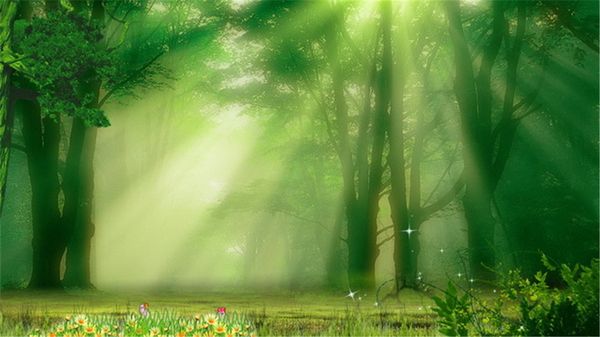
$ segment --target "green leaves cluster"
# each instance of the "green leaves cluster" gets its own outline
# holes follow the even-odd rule
[[[16,39],[16,47],[20,53],[27,56],[23,62],[29,70],[28,76],[38,94],[37,99],[44,115],[56,119],[62,113],[72,117],[81,118],[88,126],[108,126],[109,122],[104,113],[97,105],[96,89],[102,81],[111,79],[114,73],[114,61],[101,43],[102,38],[101,27],[87,18],[75,12],[57,11],[49,13],[47,16],[34,18],[19,34]]]
[[[545,256],[541,258],[547,270],[538,272],[532,279],[523,277],[519,271],[511,271],[502,277],[498,299],[494,298],[494,305],[489,305],[481,296],[477,296],[474,291],[469,290],[459,295],[454,285],[450,282],[444,298],[434,297],[437,307],[433,309],[439,316],[440,332],[449,336],[481,335],[518,336],[593,335],[597,334],[600,322],[598,312],[599,306],[598,283],[598,260],[594,259],[589,266],[576,265],[572,267],[563,264],[558,267],[551,264]],[[553,272],[557,272],[562,284],[555,287],[548,286],[547,275]]]
[[[464,336],[468,335],[468,323],[469,325],[471,315],[469,307],[469,299],[468,294],[459,295],[456,288],[451,281],[449,282],[444,299],[436,296],[432,297],[438,307],[432,310],[439,315],[440,319],[439,321],[440,327],[439,331],[444,334],[450,336]]]

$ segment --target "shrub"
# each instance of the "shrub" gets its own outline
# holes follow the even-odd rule
[[[500,292],[493,305],[489,304],[472,290],[466,290],[460,295],[454,284],[450,282],[443,298],[434,297],[437,307],[433,309],[439,317],[440,332],[450,336],[485,335],[520,336],[518,335],[541,336],[598,335],[599,327],[598,260],[594,259],[589,266],[576,265],[572,267],[565,265],[553,266],[544,255],[542,261],[546,269],[544,272],[540,271],[531,279],[523,277],[517,269],[502,276],[499,285]],[[559,288],[549,287],[545,280],[549,272],[557,272],[563,285]]]

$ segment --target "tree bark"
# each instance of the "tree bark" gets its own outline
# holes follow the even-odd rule
[[[93,164],[97,135],[97,127],[87,127],[82,120],[75,118],[73,122],[66,165],[66,170],[64,186],[65,202],[63,213],[63,220],[71,230],[67,248],[65,276],[63,282],[64,286],[85,289],[94,288],[91,279],[91,241],[95,232],[95,226],[93,219],[94,173]],[[92,5],[91,20],[102,24],[105,16],[105,11],[101,0],[95,0]],[[99,95],[102,81],[94,75],[89,80],[88,89],[95,97],[93,107],[99,107]]]
[[[61,225],[58,204],[59,185],[58,172],[58,162],[59,124],[55,121],[41,117],[39,104],[35,101],[25,100],[19,100],[16,107],[22,114],[23,125],[22,130],[27,156],[29,173],[32,191],[32,198],[31,202],[33,235],[32,239],[33,257],[32,274],[28,288],[60,288],[60,263],[64,250],[66,233]]]

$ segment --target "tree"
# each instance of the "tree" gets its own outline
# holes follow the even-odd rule
[[[495,220],[492,214],[492,203],[494,192],[500,180],[510,152],[517,127],[523,118],[535,110],[531,108],[537,95],[537,89],[517,103],[514,102],[517,88],[517,73],[526,27],[528,2],[517,2],[517,22],[512,42],[504,14],[511,3],[499,1],[491,1],[492,11],[491,34],[482,55],[478,73],[473,70],[473,61],[462,25],[459,1],[446,1],[445,6],[449,24],[450,36],[454,50],[455,76],[454,88],[460,113],[462,135],[465,190],[463,201],[465,216],[468,226],[469,257],[471,270],[475,278],[486,279],[493,277],[488,268],[495,266],[494,243]],[[504,95],[499,108],[495,108],[491,86],[492,72],[503,42],[506,50],[506,70]],[[500,118],[494,118],[492,111],[500,111]]]

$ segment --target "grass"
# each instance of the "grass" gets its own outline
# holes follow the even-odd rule
[[[371,296],[363,296],[362,301],[353,301],[342,293],[329,294],[317,293],[297,293],[289,292],[262,294],[236,293],[225,293],[119,294],[94,291],[59,293],[31,292],[23,291],[3,291],[0,295],[0,336],[23,336],[37,328],[43,331],[52,325],[64,319],[65,315],[75,315],[83,312],[91,317],[100,315],[114,319],[123,319],[132,314],[137,314],[139,304],[146,302],[150,304],[151,313],[174,312],[183,318],[191,319],[197,314],[214,313],[217,307],[226,306],[228,314],[233,312],[242,315],[252,322],[259,336],[425,336],[438,335],[435,315],[429,307],[434,304],[428,297],[413,291],[403,291],[398,298],[385,301],[382,306],[374,306],[375,299]]]

